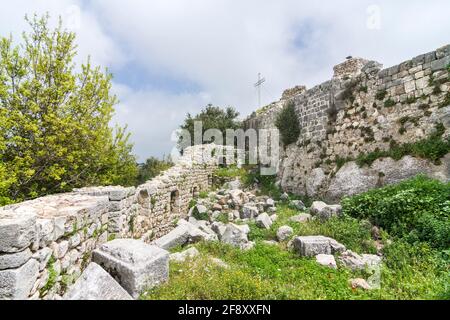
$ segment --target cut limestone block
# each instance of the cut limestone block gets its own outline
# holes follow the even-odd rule
[[[39,264],[35,259],[31,259],[21,267],[16,269],[11,269],[0,271],[0,300],[24,300],[28,298],[31,291],[36,281],[39,274]]]
[[[19,210],[0,210],[0,253],[14,253],[23,251],[26,248],[35,240],[36,232],[36,222],[37,216],[33,208],[28,209],[24,207]]]
[[[185,245],[189,241],[190,235],[190,231],[187,225],[180,225],[166,235],[160,238],[155,240],[152,244],[166,250],[169,250],[175,247]]]
[[[248,243],[248,239],[247,234],[244,229],[240,226],[235,225],[230,223],[231,224],[228,224],[223,235],[221,239],[222,242],[229,244],[236,247],[241,247],[247,244]]]
[[[152,288],[168,280],[169,270],[169,253],[166,251],[156,246],[146,244],[141,241],[129,239],[117,239],[103,245],[98,249],[93,252],[92,260],[101,266],[115,278],[130,295],[136,298],[144,291]]]
[[[261,228],[268,229],[272,226],[273,222],[272,221],[267,213],[262,213],[264,214],[259,215],[256,220],[256,225]]]
[[[132,298],[125,289],[121,287],[119,283],[113,279],[111,275],[110,275],[96,263],[90,263],[76,282],[69,290],[64,297],[65,300],[132,300]]]
[[[10,269],[17,268],[23,265],[30,259],[32,255],[31,251],[27,248],[26,250],[17,253],[7,254],[0,254],[0,270]]]
[[[295,238],[293,242],[293,246],[296,252],[300,254],[301,256],[310,257],[316,256],[320,254],[324,254],[328,255],[337,253],[345,251],[345,246],[339,243],[335,240],[327,237],[321,236],[306,236],[304,237],[299,237]]]

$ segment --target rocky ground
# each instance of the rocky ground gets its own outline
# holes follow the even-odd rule
[[[93,260],[82,276],[64,298],[71,299],[248,299],[429,299],[448,295],[448,270],[435,260],[436,255],[428,246],[411,245],[390,237],[385,231],[365,220],[360,220],[346,216],[340,204],[328,204],[321,201],[301,200],[285,193],[279,193],[275,196],[259,183],[244,186],[238,178],[213,191],[198,193],[191,203],[187,218],[177,221],[172,231],[149,244],[129,239],[118,239],[107,243],[93,253]]]
[[[257,190],[248,190],[244,191],[239,179],[226,184],[221,189],[205,195],[193,204],[189,212],[189,219],[178,221],[178,226],[170,233],[154,242],[155,245],[167,250],[179,249],[184,246],[194,244],[201,241],[216,241],[246,251],[252,250],[257,243],[249,239],[251,226],[264,230],[271,230],[278,218],[276,207],[280,204],[286,205],[299,214],[289,217],[290,222],[301,224],[313,221],[323,223],[332,218],[340,216],[342,209],[340,205],[329,205],[320,201],[313,202],[309,209],[301,200],[291,200],[285,192],[278,202],[267,196],[257,196]],[[301,257],[313,258],[320,265],[335,269],[339,267],[355,270],[379,269],[382,262],[382,255],[378,249],[378,255],[370,254],[359,254],[347,249],[345,245],[340,243],[334,239],[319,234],[311,236],[296,236],[292,227],[288,225],[283,225],[276,228],[276,237],[272,240],[263,240],[261,244],[277,246],[285,244],[286,250],[291,251]],[[170,260],[180,263],[200,257],[200,252],[194,247],[170,254]],[[369,284],[366,279],[356,278],[349,281],[350,287],[370,290],[378,284]],[[375,226],[373,230],[374,240],[378,240],[378,231]],[[226,266],[220,259],[213,258],[219,265]],[[375,242],[379,249],[383,248],[381,242]]]

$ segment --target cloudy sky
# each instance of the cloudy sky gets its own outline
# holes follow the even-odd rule
[[[53,18],[62,17],[67,27],[78,34],[79,60],[90,55],[93,62],[109,69],[114,75],[114,89],[120,100],[114,121],[120,124],[127,124],[140,161],[149,156],[161,156],[170,152],[174,145],[170,134],[183,120],[187,112],[195,113],[209,103],[222,106],[235,106],[244,118],[257,108],[257,93],[253,85],[260,71],[267,80],[262,90],[262,101],[266,104],[279,99],[284,89],[300,84],[310,87],[331,78],[333,65],[342,62],[347,55],[359,56],[381,62],[387,67],[450,43],[449,33],[450,29],[450,0],[417,1],[413,0],[382,1],[348,0],[334,1],[272,0],[125,0],[1,0],[0,36],[12,35],[17,37],[26,27],[23,17],[28,14],[49,12]]]

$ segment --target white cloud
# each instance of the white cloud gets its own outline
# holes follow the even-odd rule
[[[127,83],[114,84],[122,102],[118,107],[116,119],[123,123],[127,122],[136,143],[136,151],[142,157],[170,152],[170,133],[182,120],[187,111],[197,111],[209,102],[220,105],[234,105],[244,116],[256,108],[257,96],[252,84],[256,81],[257,73],[261,72],[268,79],[262,92],[264,101],[268,103],[279,98],[283,90],[298,84],[315,85],[331,77],[333,66],[351,55],[377,60],[389,66],[448,43],[450,2],[446,0],[425,1],[415,0],[382,0],[308,1],[288,0],[284,1],[186,0],[98,0],[94,2],[61,0],[34,1],[20,0],[7,4],[0,14],[0,31],[24,29],[21,20],[25,7],[29,13],[44,9],[53,12],[62,12],[73,3],[82,7],[82,23],[79,31],[80,53],[91,52],[94,59],[103,65],[114,65],[116,70],[128,60],[142,68],[138,72],[151,75],[164,74],[170,78],[190,81],[198,86],[201,92],[192,91],[143,89],[145,84],[138,89]],[[380,9],[380,28],[367,28],[367,22],[372,12],[366,11],[370,5]]]

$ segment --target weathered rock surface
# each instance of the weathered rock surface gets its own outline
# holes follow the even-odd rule
[[[337,269],[337,264],[335,259],[333,255],[324,254],[320,254],[316,256],[316,260],[318,264],[329,267],[335,269]]]
[[[271,219],[267,213],[263,213],[256,218],[256,225],[261,228],[268,229],[269,230],[273,223]]]
[[[15,269],[11,269],[0,271],[0,299],[13,300],[23,300],[27,299],[36,281],[39,274],[39,264],[35,259],[30,259],[29,261],[19,268]]]
[[[170,254],[170,261],[181,262],[183,262],[189,259],[195,258],[196,257],[200,255],[200,252],[195,248],[190,248],[186,250],[185,251],[176,253]]]
[[[343,252],[341,256],[339,257],[339,261],[345,266],[353,270],[363,270],[369,268],[377,267],[382,263],[382,258],[376,255],[364,254],[360,255],[352,251],[348,250]]]
[[[324,254],[328,255],[337,253],[341,252],[345,250],[345,246],[330,238],[322,236],[308,236],[304,237],[298,237],[294,239],[293,244],[294,250],[302,256],[308,257],[312,257],[316,256],[320,254]]]
[[[381,185],[389,185],[397,183],[413,177],[419,174],[424,174],[442,181],[450,181],[450,153],[442,161],[441,165],[437,166],[427,160],[417,158],[410,156],[406,156],[397,161],[390,158],[384,158],[376,160],[370,167],[365,167],[361,168],[354,162],[349,162],[340,169],[330,183],[326,197],[330,199],[340,199],[345,196],[353,195],[362,193]]]
[[[300,200],[291,200],[289,206],[292,208],[297,210],[302,211],[306,209],[306,207],[302,201]]]
[[[190,231],[188,226],[184,225],[179,225],[174,229],[170,232],[164,236],[152,242],[154,245],[166,250],[169,250],[175,247],[184,245],[189,242],[190,236]]]
[[[248,204],[247,204],[243,206],[241,213],[241,218],[244,219],[252,219],[258,216],[259,212],[258,208],[256,206]]]
[[[64,300],[132,300],[132,298],[125,289],[121,287],[119,283],[99,265],[95,263],[90,263],[81,276],[65,295]]]
[[[279,228],[277,232],[277,238],[280,242],[288,240],[293,234],[293,228],[289,226],[283,226]]]
[[[372,290],[372,287],[368,284],[366,280],[361,278],[356,278],[358,279],[351,279],[349,282],[352,289],[357,289]]]
[[[0,253],[12,253],[21,252],[31,244],[35,238],[36,232],[36,223],[37,217],[36,212],[33,208],[21,207],[16,210],[10,210],[0,209]]]
[[[230,245],[241,248],[248,243],[248,239],[247,234],[243,228],[234,224],[230,223],[226,227],[225,231],[222,237],[221,241]]]
[[[325,203],[321,201],[314,201],[310,209],[310,211],[311,215],[315,216],[321,220],[324,221],[329,219],[334,216],[339,216],[342,212],[342,207],[339,205],[328,205]]]
[[[105,244],[93,252],[92,260],[101,266],[115,278],[130,295],[136,298],[145,290],[156,286],[168,280],[169,268],[169,253],[157,246],[149,245],[137,240],[125,239],[118,239]]]
[[[31,251],[28,248],[23,251],[17,253],[7,254],[0,254],[0,270],[10,269],[17,268],[21,266],[27,262],[31,257],[32,255]]]
[[[300,223],[304,223],[309,221],[313,217],[309,214],[300,214],[295,216],[294,216],[289,219],[291,222]]]

